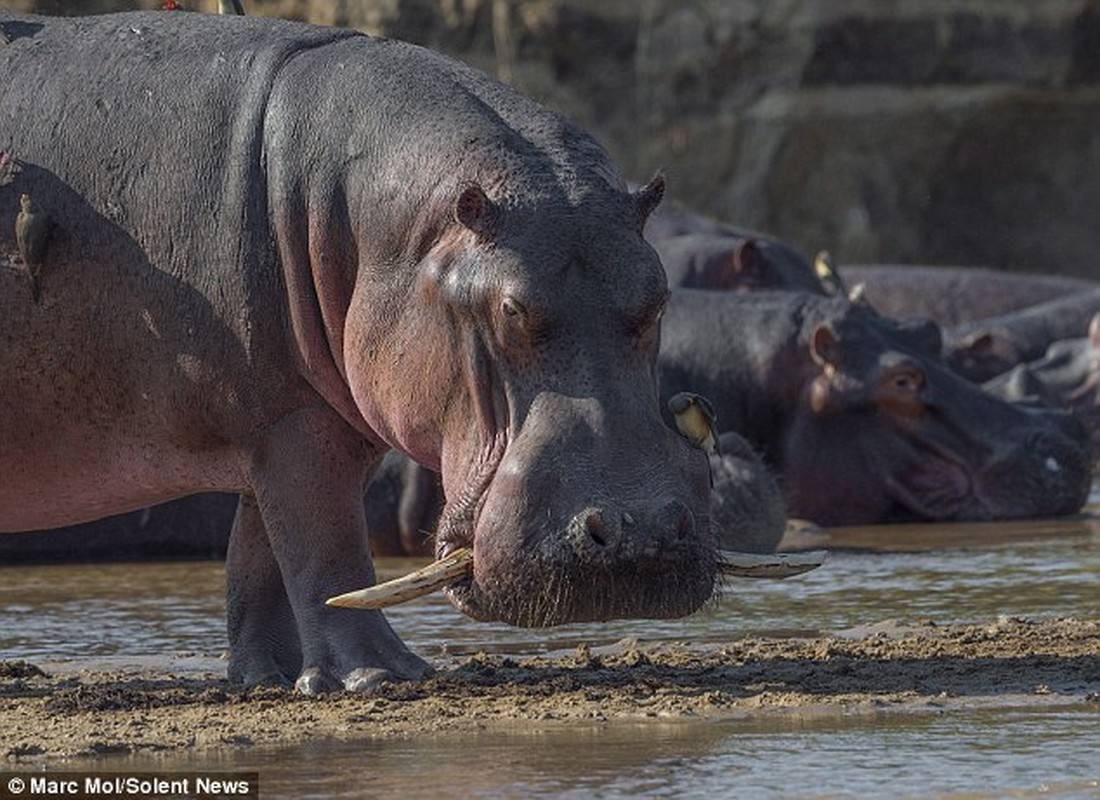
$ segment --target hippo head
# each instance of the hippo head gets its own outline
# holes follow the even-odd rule
[[[810,326],[805,363],[810,376],[782,457],[791,513],[825,524],[852,524],[885,520],[971,520],[1059,515],[1078,511],[1087,497],[1091,474],[1087,438],[1081,424],[1068,414],[1017,407],[994,397],[944,367],[939,357],[941,336],[935,324],[922,320],[897,322],[880,317],[867,307],[851,305],[826,321]]]
[[[825,293],[822,282],[808,262],[794,250],[771,238],[747,233],[722,232],[718,233],[690,233],[658,239],[655,246],[665,268],[670,284],[680,287],[746,292],[773,289],[784,289],[821,294]]]
[[[640,234],[645,218],[664,192],[662,177],[632,194],[609,181],[576,197],[524,202],[473,183],[458,185],[450,196],[447,220],[421,259],[413,283],[385,321],[369,308],[348,328],[357,332],[347,346],[360,357],[347,371],[357,403],[374,431],[424,464],[441,470],[447,502],[437,534],[436,551],[440,558],[459,548],[473,549],[473,575],[448,589],[452,602],[469,616],[531,627],[621,617],[672,617],[692,613],[713,595],[716,568],[709,522],[707,460],[662,422],[655,371],[661,317],[669,291],[659,260]]]

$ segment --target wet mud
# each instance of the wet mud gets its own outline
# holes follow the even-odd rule
[[[279,687],[239,688],[226,683],[220,672],[185,665],[115,669],[41,665],[20,661],[0,662],[0,750],[10,762],[123,753],[168,753],[207,749],[408,736],[429,731],[463,731],[509,726],[700,718],[730,719],[780,715],[819,706],[853,714],[922,712],[973,707],[1074,706],[1095,710],[1100,721],[1100,619],[1046,619],[1000,618],[981,625],[938,625],[930,621],[903,624],[885,622],[837,634],[802,638],[756,637],[699,645],[626,640],[610,645],[528,657],[482,653],[436,660],[437,674],[425,682],[384,685],[372,695],[334,694],[309,698]]]

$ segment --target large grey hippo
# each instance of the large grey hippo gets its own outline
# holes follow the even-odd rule
[[[823,524],[860,524],[906,520],[986,519],[1062,515],[1078,511],[1087,497],[1092,466],[1087,435],[1080,422],[1066,413],[1017,407],[987,393],[949,370],[940,360],[940,329],[925,320],[892,321],[863,304],[793,292],[735,293],[677,289],[665,314],[660,360],[662,390],[669,396],[687,387],[711,399],[720,429],[737,431],[749,440],[779,473],[790,513]]]
[[[470,546],[473,574],[450,588],[451,601],[470,616],[532,626],[627,616],[664,617],[688,614],[712,598],[716,574],[705,460],[662,421],[655,374],[660,322],[668,291],[660,263],[640,232],[664,189],[660,178],[632,193],[599,145],[576,126],[472,69],[414,46],[345,31],[272,20],[154,12],[60,19],[0,14],[0,142],[21,160],[22,173],[0,192],[0,220],[14,220],[20,193],[30,193],[53,220],[36,304],[15,257],[10,223],[0,226],[0,375],[0,530],[37,529],[83,521],[205,490],[241,493],[227,558],[230,678],[247,683],[295,680],[301,691],[368,688],[384,677],[420,678],[429,666],[405,647],[380,613],[326,607],[325,598],[374,582],[364,531],[363,482],[391,445],[441,473],[448,499],[436,545],[439,555]]]

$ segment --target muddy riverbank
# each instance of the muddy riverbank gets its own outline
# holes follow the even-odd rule
[[[438,675],[424,683],[388,685],[372,696],[337,694],[312,699],[274,688],[243,690],[227,685],[218,662],[182,659],[157,668],[83,669],[78,661],[41,666],[25,661],[0,662],[0,749],[10,762],[123,753],[156,753],[382,737],[404,737],[431,731],[474,731],[503,726],[707,718],[730,719],[786,714],[821,707],[851,715],[1036,705],[1093,707],[1100,721],[1100,619],[1000,618],[980,625],[943,625],[928,621],[902,625],[885,622],[835,635],[804,637],[753,637],[717,644],[622,642],[524,658],[486,653],[435,659]]]

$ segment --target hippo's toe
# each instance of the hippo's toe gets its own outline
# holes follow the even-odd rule
[[[316,667],[304,669],[295,683],[295,689],[302,694],[315,695],[331,692],[343,688],[342,682],[330,674]]]
[[[342,690],[361,693],[369,693],[386,683],[423,680],[434,674],[434,669],[421,659],[414,657],[407,663],[402,663],[394,668],[366,666],[351,670],[341,678],[329,671],[318,667],[311,667],[303,670],[295,684],[295,689],[302,694],[313,695]]]

